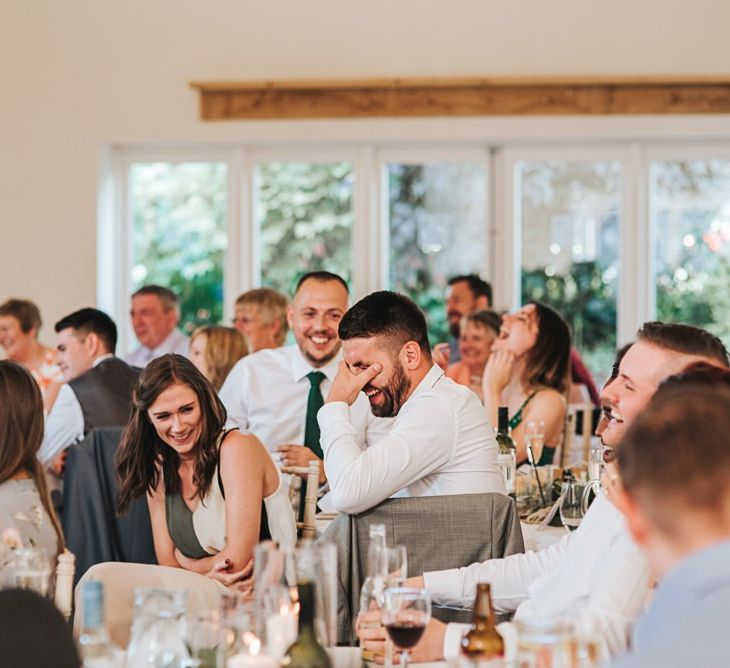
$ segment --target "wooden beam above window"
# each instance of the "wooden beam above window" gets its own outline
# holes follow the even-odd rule
[[[575,77],[544,79],[501,79],[479,78],[425,79],[316,80],[241,82],[192,82],[191,86],[200,91],[201,119],[207,120],[448,116],[543,115],[687,114],[730,113],[730,77]]]

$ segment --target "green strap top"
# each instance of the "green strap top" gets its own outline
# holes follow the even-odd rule
[[[522,421],[523,417],[523,412],[526,407],[533,398],[537,393],[539,391],[535,391],[528,395],[527,397],[515,414],[512,417],[509,422],[509,426],[511,430],[515,429],[519,426]]]
[[[529,394],[518,410],[512,417],[509,422],[510,429],[513,430],[519,426],[523,418],[523,411],[539,390],[537,390]],[[550,446],[544,445],[542,451],[540,459],[536,464],[537,466],[552,465],[556,448]]]

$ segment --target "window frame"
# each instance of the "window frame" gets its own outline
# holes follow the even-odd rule
[[[195,142],[171,144],[110,144],[100,147],[97,178],[97,302],[119,322],[120,351],[131,349],[134,338],[128,318],[130,287],[131,234],[127,175],[132,162],[222,161],[228,163],[227,247],[224,274],[224,322],[230,322],[235,295],[258,284],[259,274],[253,179],[257,162],[265,158],[315,161],[321,157],[352,162],[355,173],[353,238],[353,300],[388,285],[388,207],[385,165],[389,162],[433,161],[444,156],[478,155],[487,163],[487,235],[484,276],[495,285],[495,308],[514,308],[519,305],[519,232],[516,228],[514,168],[517,157],[535,156],[539,159],[563,159],[567,156],[595,156],[599,159],[620,159],[623,173],[620,230],[620,272],[617,305],[617,344],[632,340],[639,325],[655,316],[654,233],[651,214],[651,161],[658,159],[730,159],[730,131],[726,114],[695,116],[655,116],[526,118],[516,117],[417,119],[312,120],[291,122],[271,121],[230,123],[222,134],[220,126],[195,132]]]

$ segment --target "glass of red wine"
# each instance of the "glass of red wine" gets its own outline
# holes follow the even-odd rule
[[[383,622],[393,643],[402,653],[400,662],[402,666],[407,666],[409,662],[408,650],[414,647],[420,640],[431,616],[431,604],[429,596],[425,590],[403,587],[392,587],[385,590],[384,595],[384,604],[382,610]]]

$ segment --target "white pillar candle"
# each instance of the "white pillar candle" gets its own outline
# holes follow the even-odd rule
[[[270,655],[280,658],[284,655],[289,646],[294,642],[297,636],[297,619],[292,610],[288,608],[282,608],[279,615],[271,615],[266,621],[266,645]]]
[[[263,655],[251,655],[242,653],[230,657],[227,661],[227,668],[279,668],[279,662],[271,656]]]

